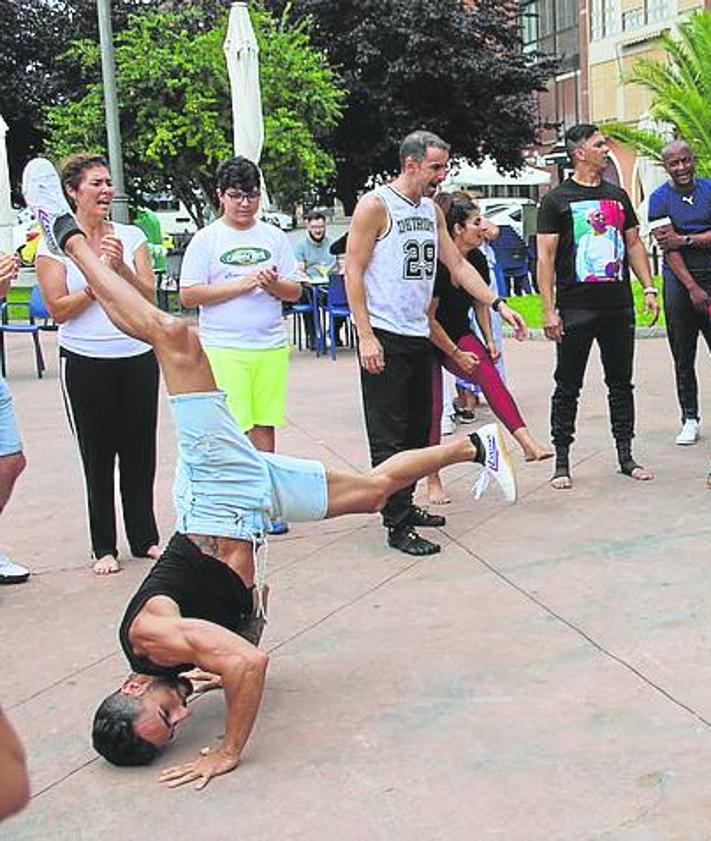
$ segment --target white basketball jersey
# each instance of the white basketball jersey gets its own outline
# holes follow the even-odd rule
[[[430,336],[427,312],[432,296],[436,265],[438,236],[435,208],[431,198],[422,198],[418,204],[400,194],[388,185],[376,187],[374,193],[384,204],[388,219],[386,231],[376,241],[372,256],[364,275],[367,305],[371,326],[395,333],[410,336]]]

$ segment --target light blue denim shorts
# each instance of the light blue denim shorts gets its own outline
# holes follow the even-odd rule
[[[22,452],[22,445],[17,422],[13,405],[13,399],[9,389],[4,379],[0,375],[0,457],[14,454]]]
[[[248,540],[261,539],[273,520],[306,521],[324,519],[327,508],[327,489],[325,467],[319,462],[258,452],[238,426],[227,406],[224,391],[207,392],[173,395],[170,399],[178,437],[178,457],[174,487],[174,500],[177,517],[176,529],[181,532]]]

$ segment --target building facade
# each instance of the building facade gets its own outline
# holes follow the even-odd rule
[[[561,66],[547,93],[540,95],[538,105],[541,128],[541,145],[538,151],[540,162],[548,167],[556,178],[561,178],[565,169],[565,157],[561,140],[566,128],[578,122],[602,123],[614,119],[636,126],[645,118],[650,102],[650,93],[638,86],[624,83],[623,79],[640,58],[665,59],[657,38],[661,33],[672,28],[679,17],[696,9],[711,8],[711,0],[521,0],[521,13],[524,49],[537,49],[559,56]],[[637,204],[644,198],[636,155],[628,148],[612,143],[613,165],[605,176],[623,185]]]

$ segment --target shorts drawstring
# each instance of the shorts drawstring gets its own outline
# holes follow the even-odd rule
[[[256,602],[255,617],[264,619],[265,623],[267,620],[266,607],[264,597],[264,590],[266,583],[268,550],[268,546],[265,533],[252,533],[253,560],[254,566],[254,582],[256,597]]]

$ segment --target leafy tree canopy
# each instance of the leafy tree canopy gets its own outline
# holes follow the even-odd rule
[[[1,0],[0,5],[0,63],[2,82],[0,86],[0,111],[9,126],[7,141],[9,160],[13,183],[17,183],[23,161],[41,148],[43,134],[41,125],[43,108],[50,102],[58,102],[77,95],[81,79],[72,71],[60,72],[56,60],[72,41],[79,38],[90,38],[98,41],[98,21],[95,0]],[[144,7],[146,0],[112,0],[113,25],[118,30],[124,27],[131,12]]]
[[[658,39],[668,56],[665,62],[648,59],[638,60],[623,81],[642,86],[652,93],[652,102],[648,111],[655,120],[672,126],[676,135],[687,141],[696,154],[698,174],[711,178],[711,16],[707,11],[696,12],[680,23],[676,35],[666,32]],[[661,152],[667,141],[662,135],[616,122],[610,122],[603,127],[609,136],[632,147],[642,155],[661,163]]]
[[[124,160],[131,192],[155,192],[169,186],[201,222],[201,195],[212,198],[212,175],[218,162],[232,153],[232,117],[228,78],[223,51],[228,11],[214,3],[186,3],[175,0],[158,9],[143,7],[128,17],[126,25],[115,34],[115,52]],[[287,205],[293,204],[308,185],[327,180],[335,171],[334,160],[320,144],[339,117],[344,94],[324,55],[310,45],[308,21],[291,24],[286,13],[277,18],[263,8],[251,7],[251,16],[259,44],[265,139],[261,163],[270,192]],[[57,96],[55,104],[46,109],[47,151],[56,158],[80,149],[104,149],[106,142],[98,42],[84,38],[73,43],[63,55],[59,74],[73,80],[74,96]]]
[[[293,14],[314,19],[312,37],[343,75],[349,93],[344,118],[331,136],[338,169],[338,193],[350,206],[357,191],[372,174],[392,172],[398,168],[397,149],[402,136],[417,128],[428,128],[452,143],[453,153],[477,161],[490,153],[504,169],[515,169],[523,163],[523,150],[535,141],[536,120],[533,92],[543,89],[554,68],[554,62],[535,53],[523,53],[517,26],[517,4],[512,0],[479,0],[471,5],[461,0],[378,0],[293,0]],[[272,8],[283,8],[284,0],[271,0]]]

